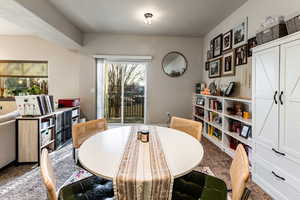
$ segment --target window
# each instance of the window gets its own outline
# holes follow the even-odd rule
[[[26,95],[48,94],[48,62],[44,61],[0,61],[0,98],[8,98],[16,96]]]

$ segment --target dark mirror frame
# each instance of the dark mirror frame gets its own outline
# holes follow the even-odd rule
[[[161,63],[163,72],[170,77],[174,78],[182,76],[187,70],[188,68],[188,62],[185,56],[181,53],[177,51],[172,51],[168,53],[163,57],[163,58]],[[169,54],[173,54],[174,53],[178,54],[184,58],[185,62],[185,70],[181,74],[177,76],[173,76],[167,73],[164,69],[164,64],[163,66],[164,60]]]

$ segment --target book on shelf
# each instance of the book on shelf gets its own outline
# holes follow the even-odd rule
[[[215,137],[220,140],[222,140],[222,132],[218,129],[210,125],[208,125],[207,127],[206,125],[206,130],[208,135],[211,136]]]
[[[221,119],[218,114],[210,111],[208,111],[208,121],[211,122],[215,122],[220,123],[220,120],[218,119]]]
[[[215,110],[222,110],[222,102],[221,102],[217,100],[211,99],[209,99],[209,108]]]

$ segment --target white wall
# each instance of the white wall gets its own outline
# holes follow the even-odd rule
[[[54,95],[55,99],[62,98],[79,97],[79,77],[80,57],[78,53],[72,52],[61,47],[54,45],[54,44],[39,38],[30,36],[0,36],[0,60],[39,60],[48,61],[49,73],[49,93]]]
[[[36,37],[30,36],[0,36],[0,60],[44,60],[48,61],[49,67],[49,93],[54,95],[56,99],[61,98],[80,97],[82,104],[82,112],[89,119],[94,119],[96,115],[96,99],[95,95],[96,79],[96,64],[93,55],[98,54],[139,55],[149,55],[153,56],[153,60],[148,69],[147,77],[148,89],[148,122],[155,123],[166,123],[166,112],[170,112],[174,115],[190,118],[192,112],[191,99],[195,84],[201,80],[202,48],[202,38],[161,37],[118,35],[108,35],[88,34],[85,38],[85,44],[80,53],[67,50],[52,43]],[[185,55],[189,63],[188,69],[182,77],[176,78],[171,78],[164,74],[162,70],[161,63],[163,56],[170,51],[179,51]]]
[[[237,24],[241,22],[248,15],[248,20],[249,38],[255,36],[256,31],[267,16],[277,16],[281,15],[288,16],[300,10],[300,0],[248,0],[245,4],[238,9],[207,34],[204,38],[204,50],[203,52],[204,60],[206,60],[206,53],[211,39],[221,33],[225,33],[231,29]],[[216,79],[217,82],[226,83],[231,80],[239,81],[242,85],[240,96],[251,96],[251,88],[250,90],[251,82],[251,59],[247,61],[250,64],[243,66],[237,66],[237,76],[233,77],[220,78]],[[203,65],[203,80],[209,83],[208,75],[204,68],[204,63]]]
[[[96,34],[85,34],[83,51],[87,56],[82,58],[82,63],[80,74],[80,96],[82,100],[82,107],[85,113],[90,119],[95,117],[96,113],[95,106],[96,97],[91,89],[95,87],[96,80],[95,61],[91,55],[100,54],[131,55],[148,55],[153,56],[153,60],[147,71],[148,97],[148,123],[166,123],[167,117],[165,112],[169,112],[173,115],[190,118],[192,111],[191,100],[194,89],[194,85],[201,80],[202,48],[202,38],[166,37],[139,36],[127,35]],[[188,70],[182,77],[176,78],[171,78],[164,74],[162,70],[161,63],[163,56],[170,51],[179,51],[185,55],[189,63]]]

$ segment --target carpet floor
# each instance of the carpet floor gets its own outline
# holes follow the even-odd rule
[[[43,200],[47,199],[46,192],[41,180],[39,168],[35,165],[21,165],[17,166],[12,166],[0,171],[0,200]],[[224,180],[230,189],[230,182],[229,169],[232,159],[217,147],[204,138],[202,142],[205,152],[201,167],[207,166],[218,177]],[[75,167],[72,155],[72,146],[69,145],[51,154],[51,158],[55,167],[55,174],[57,178],[57,186],[60,187],[75,171]],[[255,184],[250,179],[248,186],[251,191],[250,200],[270,200],[272,199]]]

